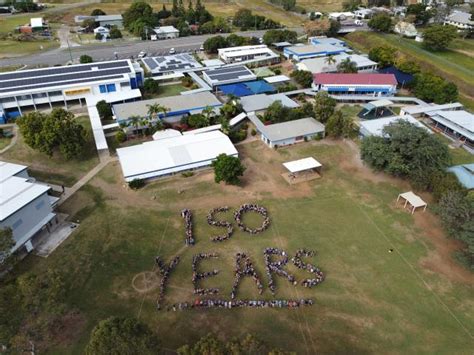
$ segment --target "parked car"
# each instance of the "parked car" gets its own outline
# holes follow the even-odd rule
[[[137,57],[140,59],[143,58],[147,56],[147,53],[145,51],[141,51],[141,53],[140,51]]]
[[[176,52],[175,48],[171,48],[169,51],[169,54],[175,54]]]
[[[204,46],[205,45],[201,44],[200,49],[200,51],[204,51]]]

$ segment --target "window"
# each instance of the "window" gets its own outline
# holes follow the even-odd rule
[[[23,222],[21,218],[18,220],[11,226],[12,230],[14,230],[18,228]]]
[[[46,97],[46,93],[35,93],[37,94],[33,94],[33,98],[41,98]]]
[[[48,96],[62,96],[62,91],[55,91],[47,93],[50,95]]]
[[[130,83],[128,82],[123,82],[119,85],[122,87],[129,87],[130,85]]]
[[[108,84],[107,87],[107,92],[114,92],[116,91],[116,87],[115,84]]]
[[[100,85],[99,87],[100,93],[106,93],[107,91],[106,85]]]
[[[37,204],[36,204],[35,208],[38,210],[39,210],[44,206],[45,202],[46,201],[42,200]]]
[[[12,97],[8,97],[0,99],[0,103],[4,103],[13,102],[16,100]]]

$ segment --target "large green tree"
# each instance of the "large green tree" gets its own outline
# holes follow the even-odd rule
[[[313,82],[313,75],[311,72],[303,70],[294,70],[291,74],[290,76],[300,85],[304,88],[309,88]]]
[[[324,91],[321,91],[316,94],[315,99],[314,108],[315,118],[321,122],[326,123],[331,115],[332,116],[335,110],[336,106],[336,100],[330,97],[328,93]]]
[[[378,46],[380,47],[375,47],[370,50],[369,53],[369,59],[378,62],[379,66],[383,68],[384,67],[390,66],[394,64],[396,60],[396,57],[397,49],[393,47],[389,46]]]
[[[439,51],[447,49],[449,45],[457,36],[457,31],[456,27],[449,25],[434,25],[429,27],[424,31],[423,36],[423,46],[430,50],[435,51]]]
[[[204,49],[207,53],[217,53],[218,49],[220,48],[224,48],[228,47],[227,39],[223,37],[219,35],[220,36],[211,37],[207,39],[206,40],[203,45]]]
[[[391,17],[387,14],[383,13],[382,13],[375,15],[373,18],[368,21],[368,26],[372,29],[376,31],[383,32],[387,33],[391,31],[392,27],[392,21]]]
[[[158,342],[157,336],[144,324],[133,318],[111,317],[100,322],[93,330],[88,344],[86,350],[86,354],[91,355],[111,355],[134,354],[155,354],[159,353]]]
[[[272,29],[267,31],[266,31],[264,35],[263,36],[263,40],[266,45],[271,45],[272,43],[283,42],[288,41],[286,42],[295,43],[297,40],[297,33],[294,31],[289,30],[285,29],[281,30],[276,29]]]
[[[342,61],[337,65],[337,71],[340,73],[357,73],[358,71],[357,64],[348,57]]]
[[[410,179],[417,188],[430,189],[433,175],[445,170],[450,163],[451,159],[447,145],[440,140],[436,135],[431,134],[425,129],[417,126],[405,121],[400,120],[385,127],[383,131],[383,137],[377,136],[366,137],[362,142],[361,149],[361,156],[364,161],[377,170],[382,170],[393,175]]]
[[[412,89],[414,94],[419,98],[423,100],[433,102],[438,104],[442,104],[456,101],[458,97],[458,91],[457,87],[454,83],[446,81],[445,79],[430,73],[420,73],[415,75],[414,83],[412,83],[413,88]]]
[[[17,120],[17,123],[27,145],[34,149],[51,156],[58,150],[65,159],[78,158],[82,156],[85,150],[86,142],[86,133],[83,126],[77,123],[73,114],[61,108],[56,108],[49,114],[37,112],[28,113]]]
[[[103,120],[110,120],[113,118],[113,114],[112,110],[111,105],[104,100],[102,100],[97,102],[96,107],[98,111],[100,119]]]
[[[326,134],[332,137],[337,138],[348,138],[353,137],[356,133],[356,127],[352,117],[346,116],[340,111],[335,111],[329,118],[326,124],[325,128]]]
[[[144,31],[145,27],[154,27],[157,23],[156,18],[153,14],[153,9],[147,2],[143,1],[137,1],[132,3],[128,9],[123,13],[123,17],[124,27],[133,34],[137,36],[143,36]]]
[[[236,185],[240,184],[240,178],[244,174],[245,168],[238,157],[235,157],[224,154],[220,154],[212,163],[212,167],[214,168],[215,178],[215,182],[218,183],[222,181],[226,182],[227,184]]]

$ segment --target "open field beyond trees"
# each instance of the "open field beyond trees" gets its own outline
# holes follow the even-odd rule
[[[17,273],[28,271],[40,274],[49,268],[56,270],[65,281],[67,312],[75,314],[75,322],[66,323],[60,335],[49,343],[47,350],[51,353],[82,353],[92,330],[98,321],[113,315],[137,317],[148,324],[157,333],[163,348],[173,349],[213,331],[222,340],[251,332],[273,346],[304,354],[327,353],[445,353],[470,354],[474,345],[474,275],[456,263],[451,255],[457,246],[455,241],[446,239],[436,217],[429,211],[412,215],[395,205],[396,195],[410,189],[407,183],[381,174],[374,174],[362,165],[358,157],[358,148],[354,143],[325,140],[272,151],[258,141],[238,146],[246,168],[242,188],[214,184],[212,171],[202,171],[189,178],[179,176],[154,182],[137,191],[125,189],[118,162],[113,162],[60,208],[82,224],[76,232],[46,260],[30,255],[19,267]],[[316,250],[316,256],[307,261],[320,267],[326,275],[326,281],[312,289],[291,286],[286,280],[276,277],[277,289],[276,298],[314,298],[315,306],[295,310],[273,309],[194,310],[178,312],[155,309],[159,281],[153,259],[159,254],[167,263],[175,255],[181,255],[181,262],[170,276],[165,303],[192,301],[191,264],[192,255],[201,252],[218,252],[219,258],[204,261],[200,267],[204,270],[220,269],[220,274],[200,283],[205,287],[220,287],[222,298],[230,298],[236,252],[249,254],[265,286],[261,298],[270,299],[262,252],[265,247],[280,247],[292,256],[300,248]],[[222,233],[222,229],[208,226],[205,218],[210,208],[227,205],[233,210],[242,204],[256,202],[267,208],[271,217],[270,229],[261,234],[253,236],[240,232],[234,222],[235,232],[230,240],[213,244],[208,238]],[[281,162],[314,155],[323,165],[323,178],[289,187],[280,175],[284,171]],[[184,247],[184,225],[179,213],[184,207],[193,210],[196,242],[194,247]],[[259,298],[255,285],[248,277],[240,285],[237,298]],[[249,226],[257,226],[262,222],[256,214],[249,213],[244,217]],[[300,280],[308,275],[289,265],[288,269]],[[233,222],[230,213],[222,218]]]
[[[471,109],[474,108],[474,68],[474,45],[471,40],[456,39],[447,51],[435,52],[431,52],[423,48],[421,44],[410,39],[403,38],[399,36],[391,34],[383,34],[372,32],[356,32],[350,34],[345,37],[349,44],[355,48],[367,53],[372,48],[380,46],[387,45],[394,47],[403,54],[410,60],[415,60],[422,68],[453,82],[459,87],[461,102]]]

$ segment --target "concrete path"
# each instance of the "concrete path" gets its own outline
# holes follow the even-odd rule
[[[0,128],[7,128],[12,127],[13,135],[13,136],[9,144],[1,150],[0,149],[0,154],[2,154],[9,150],[9,149],[15,145],[18,139],[18,127],[15,125],[1,125]]]
[[[117,157],[109,157],[108,159],[104,159],[77,182],[73,186],[69,188],[65,188],[65,192],[61,196],[58,202],[58,207],[62,204],[78,191],[81,188],[89,182],[93,178],[109,163],[113,161],[117,161]]]
[[[76,43],[72,37],[70,31],[70,27],[63,24],[57,32],[57,35],[60,41],[60,48],[64,49],[65,48],[74,47],[78,47],[81,45],[77,43]]]

